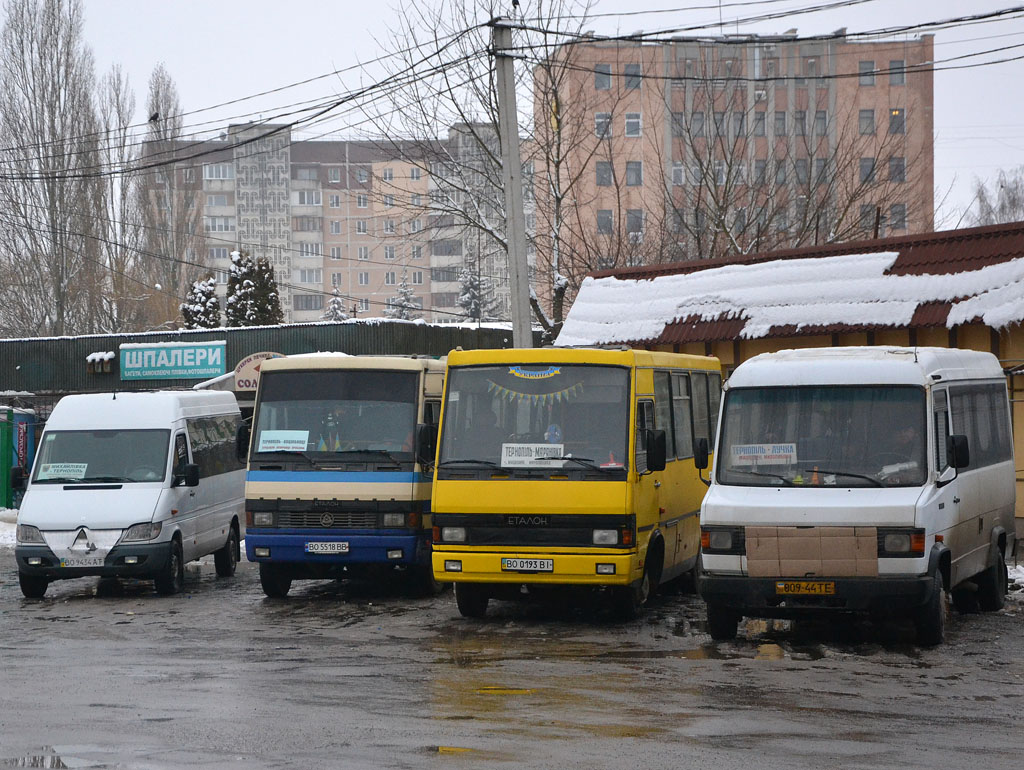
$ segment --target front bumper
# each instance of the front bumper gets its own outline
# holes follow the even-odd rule
[[[698,593],[706,603],[736,610],[747,616],[785,618],[823,612],[864,612],[892,614],[921,607],[932,597],[933,580],[929,575],[900,577],[854,578],[815,578],[806,582],[819,583],[834,583],[835,593],[830,595],[796,595],[781,596],[777,592],[777,583],[801,580],[797,578],[765,578],[701,573],[698,582]]]
[[[432,558],[434,579],[441,582],[462,582],[551,585],[619,586],[634,584],[642,578],[642,567],[636,553],[607,552],[595,553],[571,553],[518,551],[512,548],[486,552],[435,548]],[[553,561],[553,570],[549,572],[502,571],[502,558],[549,559]],[[614,565],[614,574],[598,574],[597,564]],[[449,571],[445,569],[445,561],[457,561],[461,563],[461,571]]]
[[[427,565],[430,560],[429,532],[375,531],[316,533],[259,529],[248,527],[245,542],[247,559],[252,562],[283,564],[333,565],[340,567],[352,564]],[[306,543],[348,543],[348,552],[328,554],[306,552]],[[270,556],[255,556],[255,548],[270,548]],[[398,559],[388,559],[388,551],[402,550],[402,557]]]
[[[19,573],[56,580],[90,576],[150,579],[164,570],[170,557],[171,542],[157,543],[124,544],[114,546],[105,557],[103,566],[77,567],[61,567],[59,559],[47,545],[17,545],[14,550]],[[125,559],[130,556],[138,559],[136,564],[126,564]],[[29,558],[40,558],[40,565],[29,564]]]

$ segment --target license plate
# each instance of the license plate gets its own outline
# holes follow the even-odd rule
[[[349,552],[349,542],[307,542],[305,545],[305,552],[319,554],[337,554]]]
[[[553,559],[511,558],[501,558],[501,570],[506,571],[529,572],[553,572]]]
[[[829,596],[835,594],[835,582],[809,581],[780,581],[776,583],[776,595],[804,595]]]
[[[105,557],[101,556],[83,556],[79,557],[68,557],[60,559],[60,566],[70,568],[95,567],[103,567],[105,563]]]

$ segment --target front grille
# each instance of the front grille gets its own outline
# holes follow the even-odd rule
[[[328,529],[361,528],[377,528],[377,514],[370,512],[334,512],[326,513],[311,511],[279,511],[276,515],[276,526],[280,528],[305,528]]]

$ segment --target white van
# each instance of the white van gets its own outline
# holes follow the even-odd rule
[[[173,594],[183,589],[184,564],[213,552],[218,576],[234,574],[244,533],[244,470],[235,453],[234,442],[240,413],[233,393],[170,391],[65,396],[56,406],[45,426],[17,521],[16,557],[21,588],[27,598],[42,598],[50,581],[85,576],[111,576],[153,579],[158,594]]]
[[[791,617],[820,612],[860,612],[879,618],[900,615],[914,619],[919,643],[933,645],[943,640],[947,590],[960,611],[1000,609],[1008,585],[1005,558],[1014,547],[1014,461],[1006,381],[997,359],[989,353],[941,348],[848,347],[790,350],[756,356],[737,367],[724,389],[712,481],[701,508],[702,564],[699,591],[707,604],[709,633],[716,639],[734,638],[740,617]]]

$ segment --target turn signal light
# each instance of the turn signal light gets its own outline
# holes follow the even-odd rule
[[[702,528],[701,533],[701,548],[706,550],[710,548],[710,531]]]
[[[919,555],[923,555],[925,551],[925,534],[922,532],[915,532],[911,534],[911,552]]]

